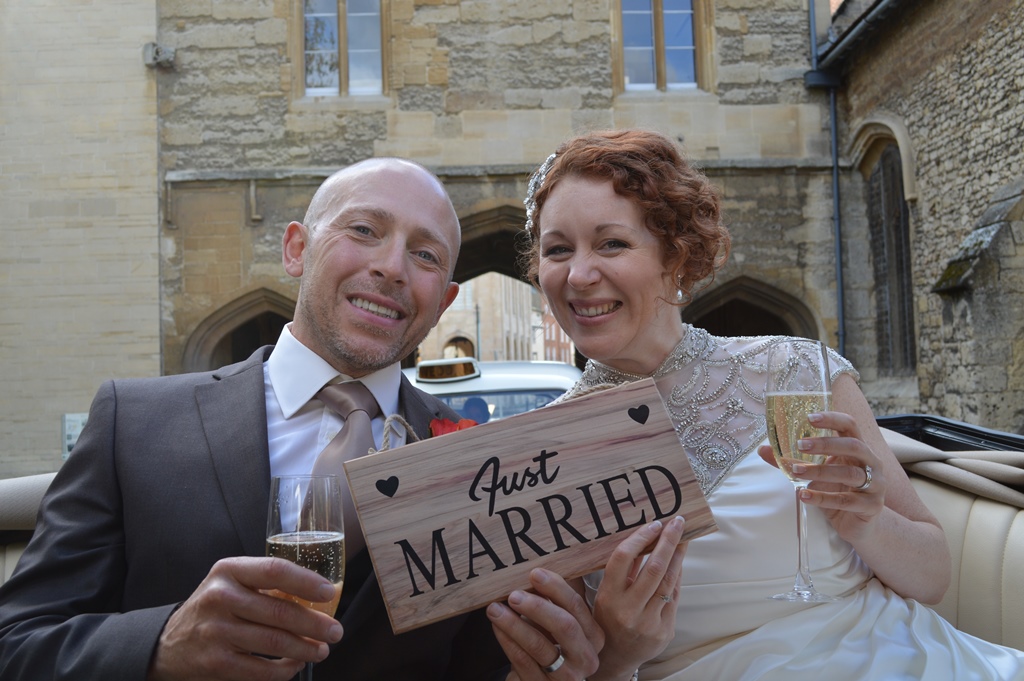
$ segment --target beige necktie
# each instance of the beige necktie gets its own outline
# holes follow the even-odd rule
[[[346,532],[346,554],[350,560],[364,547],[365,543],[348,486],[343,465],[345,461],[367,455],[369,449],[375,446],[371,425],[372,419],[380,413],[378,403],[370,391],[361,382],[349,382],[324,386],[316,396],[345,420],[343,428],[318,456],[313,467],[313,474],[333,474],[338,476],[341,486]]]

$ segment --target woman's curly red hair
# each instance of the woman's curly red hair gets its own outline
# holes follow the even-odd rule
[[[611,181],[616,193],[635,202],[645,217],[647,229],[662,243],[664,263],[688,302],[697,283],[710,284],[716,272],[726,260],[731,243],[728,231],[722,224],[718,192],[701,172],[688,163],[669,139],[658,133],[640,130],[620,130],[588,133],[574,138],[559,146],[554,162],[534,197],[536,206],[529,239],[522,253],[523,267],[530,282],[538,282],[539,254],[539,238],[545,201],[559,181],[567,177],[584,177]]]

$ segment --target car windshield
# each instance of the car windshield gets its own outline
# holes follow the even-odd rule
[[[454,393],[434,395],[445,402],[464,418],[472,419],[480,423],[496,420],[542,407],[561,396],[564,390],[554,388],[550,389],[515,390],[467,393]]]

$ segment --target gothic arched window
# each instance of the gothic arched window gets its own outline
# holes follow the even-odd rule
[[[471,357],[475,357],[475,345],[470,339],[459,336],[449,340],[445,345],[443,349],[443,358]]]
[[[900,151],[895,143],[889,143],[882,152],[870,175],[868,183],[868,215],[875,286],[876,320],[876,334],[878,349],[878,365],[880,374],[894,376],[913,374],[916,367],[916,346],[913,315],[913,297],[908,208],[904,195]]]

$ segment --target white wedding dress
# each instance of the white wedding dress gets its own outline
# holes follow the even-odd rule
[[[639,678],[645,681],[818,681],[909,680],[944,681],[1024,679],[1024,654],[962,633],[928,607],[898,595],[879,582],[849,544],[839,537],[818,508],[808,507],[809,555],[813,581],[819,591],[843,598],[835,603],[808,604],[774,601],[768,596],[792,589],[797,560],[795,494],[789,479],[759,458],[755,448],[764,441],[763,362],[768,348],[779,338],[718,338],[690,327],[685,338],[654,375],[715,517],[718,531],[690,542],[684,559],[675,637],[663,653],[643,666]],[[579,385],[566,398],[597,386],[639,379],[591,361]],[[847,361],[832,353],[833,373],[856,373]]]

